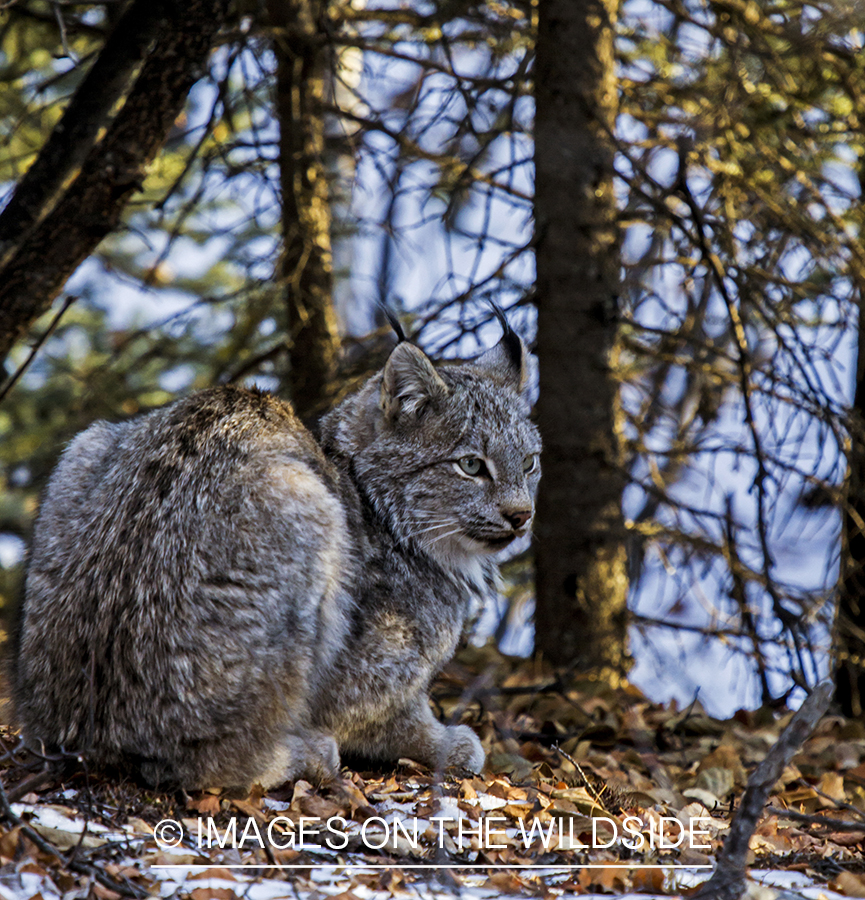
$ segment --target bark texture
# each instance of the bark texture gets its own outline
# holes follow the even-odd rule
[[[848,471],[846,501],[844,505],[841,565],[835,640],[836,678],[835,698],[846,717],[861,717],[865,711],[865,322],[862,310],[863,289],[865,285],[864,279],[860,291],[860,318],[858,336],[858,353],[857,376],[853,404],[850,414],[850,444],[848,452]]]
[[[536,120],[535,128],[538,336],[540,369],[539,424],[544,438],[543,473],[538,501],[536,648],[557,665],[598,666],[620,671],[627,669],[626,626],[627,573],[621,505],[624,482],[616,425],[617,383],[611,369],[611,354],[615,348],[620,261],[613,179],[614,146],[611,137],[617,106],[613,48],[617,0],[547,0],[540,4],[535,76]]]
[[[330,408],[338,346],[337,320],[332,300],[332,261],[330,232],[331,218],[324,156],[325,122],[323,107],[327,85],[327,57],[322,26],[325,4],[319,0],[269,0],[269,15],[274,31],[273,47],[277,60],[275,107],[280,126],[280,166],[282,198],[283,251],[277,275],[284,290],[288,327],[289,366],[284,385],[300,418],[308,422]]]
[[[7,238],[0,267],[0,363],[34,320],[46,310],[77,267],[117,225],[127,200],[141,186],[146,168],[164,142],[208,56],[215,37],[227,14],[228,0],[179,0],[165,5],[148,0],[136,0],[117,27],[126,25],[117,41],[134,55],[145,59],[124,103],[99,139],[112,103],[121,95],[134,66],[129,66],[111,37],[104,51],[118,68],[113,74],[98,62],[101,84],[88,77],[81,87],[89,96],[71,101],[72,116],[63,116],[61,133],[53,135],[34,165],[43,179],[25,176],[9,203],[12,212],[4,216],[3,233]],[[129,32],[129,16],[134,24],[159,32],[152,44],[147,34],[135,40]],[[49,170],[59,154],[69,162],[59,162],[62,179]],[[158,27],[153,26],[153,15],[158,17]]]

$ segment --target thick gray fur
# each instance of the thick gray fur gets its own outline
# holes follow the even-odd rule
[[[519,361],[503,342],[470,364],[436,366],[414,345],[403,341],[393,351],[385,367],[323,420],[319,442],[298,421],[289,405],[263,392],[226,387],[201,392],[122,425],[98,422],[70,443],[49,483],[37,523],[26,580],[14,677],[17,715],[31,746],[82,752],[99,765],[118,765],[158,787],[269,786],[300,777],[324,781],[338,771],[339,751],[387,761],[408,756],[432,767],[463,766],[479,772],[485,757],[477,736],[466,726],[444,726],[433,717],[427,697],[431,679],[452,656],[468,619],[495,583],[491,554],[528,530],[538,474],[539,436],[528,418],[524,348]],[[458,461],[467,457],[483,459],[486,474],[468,475]]]

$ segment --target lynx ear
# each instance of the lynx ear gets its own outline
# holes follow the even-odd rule
[[[417,416],[429,404],[437,404],[447,398],[448,388],[427,356],[416,346],[408,342],[400,342],[392,352],[384,368],[381,391],[380,405],[386,416],[393,419],[402,415]]]
[[[528,381],[528,367],[527,352],[524,342],[511,328],[499,306],[493,305],[493,309],[504,330],[504,334],[498,344],[474,360],[473,365],[488,370],[505,384],[521,394],[525,391]]]

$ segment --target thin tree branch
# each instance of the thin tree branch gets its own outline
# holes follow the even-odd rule
[[[769,794],[794,755],[813,731],[827,709],[832,696],[833,684],[827,680],[818,684],[802,705],[764,759],[750,777],[738,809],[732,819],[728,836],[718,858],[714,875],[694,894],[694,900],[738,900],[745,891],[746,865],[749,844]]]
[[[0,214],[0,270],[7,263],[16,250],[26,241],[32,230],[52,209],[68,179],[80,168],[96,143],[101,129],[106,127],[118,102],[126,92],[134,75],[160,31],[171,23],[166,0],[131,3],[119,21],[34,162],[20,180],[9,202]],[[62,23],[59,10],[55,7],[58,22]]]
[[[801,813],[794,810],[771,806],[766,808],[766,812],[795,821],[818,826],[835,832],[852,833],[865,833],[865,822],[855,822],[827,817],[814,814]]]
[[[77,176],[46,216],[33,227],[0,267],[0,362],[30,325],[49,305],[79,264],[118,223],[128,198],[141,186],[148,164],[165,140],[207,58],[218,31],[227,16],[228,0],[182,0],[168,5],[171,20],[163,26],[123,106],[110,125],[102,141],[89,148]],[[136,5],[148,6],[152,0],[135,0]],[[52,145],[49,156],[56,152]]]
[[[73,295],[68,295],[61,308],[54,317],[46,330],[35,341],[27,358],[9,378],[0,390],[0,402],[2,402],[30,366],[41,348],[49,337],[53,334],[61,319],[68,309],[78,298]]]

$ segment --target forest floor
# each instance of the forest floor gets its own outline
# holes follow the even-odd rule
[[[634,687],[613,688],[587,678],[564,683],[538,662],[504,657],[489,647],[468,649],[452,662],[435,686],[434,697],[444,720],[464,721],[476,728],[489,755],[483,776],[432,772],[407,760],[388,770],[343,769],[340,782],[318,789],[302,781],[271,792],[235,798],[218,793],[160,794],[86,773],[82,766],[46,780],[43,761],[9,750],[0,764],[0,899],[147,896],[264,900],[283,898],[494,897],[504,895],[551,898],[576,895],[685,896],[708,876],[748,777],[778,737],[790,713],[762,710],[738,713],[728,721],[712,720],[695,704],[687,709],[652,704]],[[751,895],[755,897],[865,897],[865,724],[827,715],[783,773],[751,839]],[[788,892],[760,888],[760,869],[785,875]],[[12,749],[16,737],[7,729],[2,739]]]

